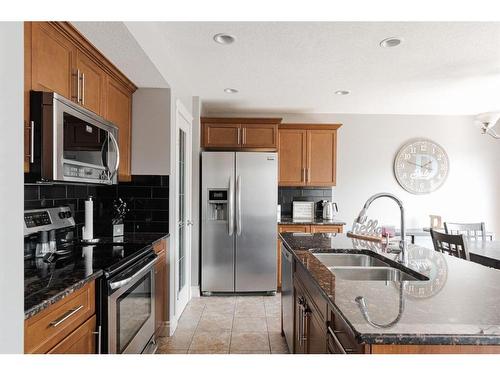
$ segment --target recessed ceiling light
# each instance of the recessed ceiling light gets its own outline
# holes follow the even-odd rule
[[[225,88],[224,91],[226,93],[235,94],[233,93],[238,93],[238,90],[233,88]]]
[[[390,48],[395,47],[401,44],[403,39],[395,37],[391,37],[385,39],[380,42],[380,46],[384,48]]]
[[[224,44],[225,45],[233,43],[235,41],[235,37],[231,35],[223,33],[219,33],[213,36],[214,41],[220,44]]]
[[[339,90],[335,91],[335,94],[338,95],[346,95],[350,94],[350,91],[348,90]]]

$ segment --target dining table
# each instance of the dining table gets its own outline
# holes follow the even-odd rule
[[[467,244],[469,253],[469,257],[471,261],[493,268],[500,269],[500,241],[467,240]]]

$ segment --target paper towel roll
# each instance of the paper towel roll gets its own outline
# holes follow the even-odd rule
[[[83,227],[82,236],[83,240],[89,240],[93,239],[93,202],[92,197],[88,197],[86,201],[85,202],[85,226]]]

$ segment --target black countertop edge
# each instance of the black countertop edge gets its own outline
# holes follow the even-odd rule
[[[281,234],[279,235],[284,246],[290,251],[297,262],[310,276],[314,284],[318,289],[329,305],[338,312],[354,333],[360,344],[382,344],[386,345],[395,344],[436,345],[499,345],[499,335],[481,335],[459,334],[445,334],[441,335],[425,334],[393,334],[389,333],[369,334],[362,334],[355,329],[350,322],[342,312],[340,308],[333,302],[328,294],[324,290],[316,279],[307,269],[300,258]]]
[[[283,216],[278,222],[279,225],[346,225],[346,222],[341,221],[337,220],[328,220],[321,218],[305,219],[294,219],[291,217]]]
[[[103,274],[103,270],[97,270],[96,272],[74,284],[44,301],[36,305],[31,307],[24,312],[25,319],[28,319],[39,313],[50,306],[74,292],[80,289],[90,282],[98,278]]]

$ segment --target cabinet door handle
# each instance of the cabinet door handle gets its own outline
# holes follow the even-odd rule
[[[35,134],[35,123],[34,121],[30,121],[30,163],[34,163],[34,152]]]
[[[77,95],[76,100],[77,98],[77,103],[80,103],[81,101],[80,95],[81,93],[81,86],[80,71],[81,70],[77,69],[76,77],[77,81]]]
[[[75,314],[85,306],[81,305],[79,307],[73,308],[69,310],[60,317],[57,319],[51,322],[50,323],[49,325],[53,327],[56,327],[68,319]]]
[[[81,101],[82,105],[85,105],[85,75],[82,71],[82,76],[81,74],[82,80],[82,86]]]

